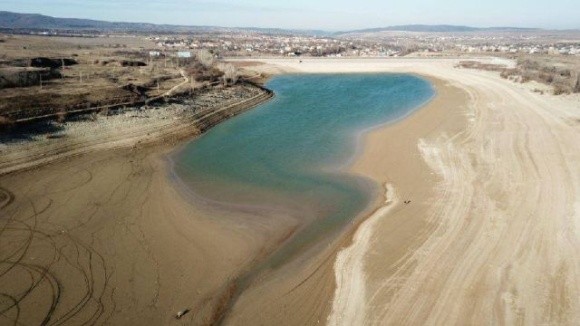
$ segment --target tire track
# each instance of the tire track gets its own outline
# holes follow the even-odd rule
[[[28,303],[23,306],[24,302],[39,302],[34,308],[37,312],[45,310],[43,314],[35,313],[39,325],[60,325],[67,324],[75,320],[74,324],[91,325],[97,323],[105,309],[102,300],[110,278],[104,258],[89,245],[70,234],[71,229],[80,228],[89,221],[85,220],[79,224],[67,229],[51,222],[52,213],[64,205],[54,205],[50,199],[38,209],[35,201],[41,198],[49,198],[53,195],[62,192],[74,192],[93,181],[92,173],[84,168],[76,173],[67,173],[68,183],[65,188],[55,189],[38,184],[37,188],[46,189],[34,197],[23,196],[21,201],[6,189],[2,188],[3,193],[10,193],[10,204],[17,204],[11,206],[3,205],[2,213],[9,218],[1,220],[0,241],[11,244],[0,248],[0,296],[10,299],[10,304],[3,304],[0,308],[1,315],[12,320],[15,325],[23,323],[22,318],[30,318],[26,312],[31,308]],[[66,307],[62,306],[62,298],[69,292],[63,289],[63,284],[75,284],[76,291],[81,293],[76,302],[71,304],[69,299]],[[53,271],[58,265],[58,270],[65,269],[69,271],[67,279],[63,279]],[[49,184],[65,175],[58,175],[44,184]],[[32,193],[34,189],[29,189],[26,193]],[[29,275],[28,279],[21,276]],[[97,275],[100,280],[97,285]],[[17,316],[11,319],[9,315]]]

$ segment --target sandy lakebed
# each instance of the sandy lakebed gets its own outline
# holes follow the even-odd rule
[[[226,324],[348,325],[377,324],[576,324],[580,318],[580,230],[580,102],[577,96],[558,97],[533,93],[523,85],[511,83],[493,73],[455,68],[454,59],[314,59],[263,59],[262,64],[246,68],[265,73],[397,72],[423,75],[434,84],[438,94],[427,106],[401,121],[375,129],[366,135],[362,152],[351,168],[352,172],[372,178],[385,188],[385,198],[377,198],[374,214],[357,218],[343,236],[263,277],[231,302],[235,279],[286,239],[294,223],[282,216],[278,220],[224,214],[212,219],[206,208],[191,205],[172,174],[165,156],[175,148],[171,144],[140,148],[127,147],[84,153],[45,166],[0,176],[2,226],[0,230],[1,274],[0,322],[40,323],[155,324],[207,324],[219,320]],[[180,320],[173,319],[176,311],[187,308],[192,311]]]

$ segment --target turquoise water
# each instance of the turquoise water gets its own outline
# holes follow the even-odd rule
[[[272,101],[217,126],[198,139],[191,142],[174,157],[175,171],[196,194],[210,201],[238,207],[266,208],[276,211],[283,211],[304,221],[306,226],[270,260],[270,267],[275,267],[302,247],[311,244],[328,232],[336,231],[368,207],[379,187],[366,179],[348,174],[342,168],[355,156],[360,132],[382,124],[402,118],[432,98],[434,91],[429,82],[416,76],[395,74],[325,74],[321,75],[287,75],[274,78],[266,85],[277,94]]]

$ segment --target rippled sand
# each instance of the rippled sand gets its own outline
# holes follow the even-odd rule
[[[318,271],[308,277],[323,279],[330,269],[340,286],[324,287],[307,282],[296,289],[282,285],[274,295],[258,298],[249,292],[236,308],[241,320],[267,322],[307,323],[401,325],[496,324],[576,324],[580,319],[580,240],[579,236],[580,202],[580,102],[578,97],[559,97],[535,94],[524,86],[507,81],[492,73],[454,68],[455,60],[438,59],[358,60],[273,60],[255,68],[267,72],[370,72],[385,71],[417,73],[434,79],[439,95],[428,107],[402,122],[372,132],[368,137],[366,150],[353,170],[372,177],[379,182],[392,184],[400,198],[397,205],[371,224],[373,231],[369,232],[366,222],[338,247],[334,268],[329,268],[328,257],[321,254]],[[315,296],[324,303],[318,305],[302,305],[301,296],[306,300]],[[251,305],[269,302],[259,318]],[[303,276],[293,276],[297,283]]]
[[[385,60],[266,60],[266,64],[252,68],[268,72],[409,72],[427,76],[437,87],[438,96],[426,107],[403,121],[369,132],[362,156],[351,169],[392,187],[397,199],[385,204],[385,198],[377,198],[375,212],[370,220],[361,215],[341,239],[320,245],[279,270],[264,275],[242,293],[226,316],[225,324],[249,325],[264,324],[302,325],[331,324],[423,325],[474,324],[577,324],[580,319],[580,250],[579,237],[580,201],[580,102],[577,98],[535,94],[492,73],[454,68],[455,59],[401,59]],[[207,324],[225,312],[233,289],[231,282],[285,239],[296,224],[283,216],[274,221],[250,215],[243,224],[231,223],[233,217],[198,204],[193,206],[170,174],[164,157],[169,148],[111,150],[89,153],[37,169],[0,177],[0,323],[40,324],[45,318],[67,324],[167,324],[175,322],[174,314],[181,309],[192,309],[178,323]]]

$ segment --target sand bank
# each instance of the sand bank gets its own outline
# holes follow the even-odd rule
[[[336,279],[336,283],[335,296],[333,300],[332,310],[329,316],[328,325],[358,325],[363,324],[366,317],[367,305],[367,301],[366,297],[367,289],[365,277],[365,257],[368,251],[372,249],[370,246],[375,226],[381,219],[385,218],[398,203],[398,198],[395,190],[392,185],[388,184],[385,187],[385,200],[381,208],[376,211],[362,223],[357,229],[353,237],[351,245],[341,250],[337,256],[334,267]]]
[[[281,270],[263,276],[241,295],[225,318],[225,324],[320,324],[347,319],[355,324],[540,324],[572,324],[579,319],[580,263],[579,252],[580,170],[579,107],[577,98],[534,94],[524,87],[504,81],[492,73],[453,68],[456,61],[444,59],[405,59],[395,60],[270,60],[254,69],[264,72],[409,72],[429,77],[437,89],[438,97],[404,121],[369,132],[361,158],[352,166],[352,171],[372,178],[381,184],[393,184],[399,200],[383,210],[384,198],[377,198],[377,213],[369,223],[353,224],[346,236],[294,261]],[[38,324],[44,319],[73,323],[137,324],[206,323],[221,315],[232,291],[232,281],[283,239],[294,226],[290,220],[253,217],[219,215],[187,202],[172,179],[163,156],[168,146],[133,150],[126,149],[88,153],[37,169],[0,178],[0,240],[1,276],[0,323]],[[187,308],[193,311],[177,323],[173,318],[174,312]],[[354,292],[357,300],[343,300]]]
[[[14,200],[2,209],[0,287],[2,292],[0,324],[11,324],[15,320],[27,325],[39,324],[44,320],[74,324],[88,323],[121,325],[128,324],[169,324],[178,310],[191,309],[192,313],[183,318],[183,322],[199,324],[212,320],[230,291],[230,282],[264,250],[284,236],[280,230],[287,226],[278,218],[279,226],[253,215],[249,219],[240,213],[236,217],[249,223],[233,223],[229,215],[211,216],[202,208],[188,204],[167,173],[167,162],[159,158],[159,153],[166,153],[169,148],[149,148],[140,150],[118,150],[93,153],[22,173],[6,175],[0,181],[0,186],[8,191]]]
[[[270,98],[270,94],[261,91],[240,104],[240,98],[218,110],[206,110],[190,116],[185,111],[192,109],[176,105],[157,110],[153,109],[139,110],[90,121],[69,123],[56,133],[64,136],[29,140],[16,140],[1,147],[0,174],[9,173],[0,177],[0,324],[149,324],[168,324],[173,322],[176,311],[188,309],[192,312],[180,319],[184,323],[203,324],[215,319],[232,291],[232,280],[285,237],[290,222],[280,217],[275,225],[255,214],[237,214],[235,224],[229,214],[223,213],[217,218],[202,205],[193,206],[171,174],[171,164],[164,158],[180,140],[189,139],[222,120]]]
[[[579,224],[580,171],[579,97],[559,97],[535,94],[525,86],[503,80],[494,73],[453,68],[457,61],[452,59],[342,60],[272,60],[251,69],[267,73],[290,72],[408,72],[434,78],[439,96],[425,108],[402,122],[369,133],[363,157],[353,166],[353,171],[373,178],[379,183],[391,183],[398,191],[399,203],[391,212],[375,222],[367,240],[347,238],[336,250],[339,258],[370,240],[370,249],[364,255],[364,284],[360,286],[360,260],[339,264],[321,254],[315,268],[286,273],[286,282],[266,282],[269,292],[249,289],[234,308],[231,320],[252,321],[260,323],[281,322],[313,323],[344,319],[360,324],[540,324],[573,324],[580,320],[580,257]],[[364,286],[364,305],[358,300],[352,301],[356,308],[364,306],[364,311],[340,304],[352,288]],[[330,271],[342,286],[327,285]],[[333,304],[344,307],[338,315],[331,313]],[[253,303],[263,308],[259,311],[252,308]],[[364,316],[344,315],[351,311]],[[351,286],[344,285],[350,277]]]

